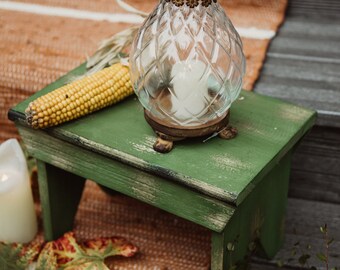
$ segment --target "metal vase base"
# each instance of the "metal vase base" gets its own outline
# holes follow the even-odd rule
[[[144,110],[144,115],[147,122],[152,127],[155,132],[157,136],[157,140],[153,146],[154,150],[160,153],[169,153],[173,148],[174,142],[186,139],[206,136],[218,133],[218,136],[223,139],[228,140],[235,138],[237,136],[238,132],[236,128],[230,126],[229,123],[230,111],[228,110],[225,115],[218,119],[209,122],[203,125],[194,126],[190,127],[181,127],[169,124],[164,121],[157,119],[151,115],[148,111]]]

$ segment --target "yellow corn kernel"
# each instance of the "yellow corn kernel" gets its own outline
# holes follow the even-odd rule
[[[129,68],[119,63],[102,70],[92,75],[88,76],[57,89],[31,102],[26,110],[26,118],[29,125],[36,129],[50,127],[85,115],[91,112],[99,110],[107,106],[114,104],[123,99],[131,95],[133,91],[130,79]]]

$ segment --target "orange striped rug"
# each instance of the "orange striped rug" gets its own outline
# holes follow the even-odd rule
[[[14,127],[7,119],[7,112],[9,108],[58,78],[85,60],[87,56],[92,54],[101,40],[131,25],[130,23],[124,23],[104,21],[96,21],[90,18],[80,19],[74,18],[77,11],[85,11],[96,12],[98,19],[104,13],[126,13],[112,0],[20,0],[16,1],[0,1],[0,137],[0,142],[11,137],[18,137]],[[244,44],[244,49],[247,60],[247,73],[244,84],[244,89],[251,90],[258,76],[264,60],[269,41],[275,34],[284,17],[287,0],[238,0],[233,1],[221,0],[223,6],[241,34]],[[157,1],[129,0],[128,3],[148,12],[153,9]],[[57,9],[63,8],[64,16],[51,16]],[[48,15],[36,14],[40,10],[49,11]]]

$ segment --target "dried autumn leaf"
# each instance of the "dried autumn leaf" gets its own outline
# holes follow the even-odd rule
[[[108,270],[108,268],[104,262],[106,258],[117,255],[121,255],[127,257],[133,256],[137,252],[137,248],[123,238],[114,237],[110,238],[103,238],[87,241],[81,246],[77,243],[73,232],[69,232],[62,237],[55,241],[50,243],[57,262],[57,266],[65,270],[84,270],[88,269],[95,270]]]
[[[57,258],[55,254],[54,255],[53,244],[54,243],[50,242],[46,244],[39,255],[38,260],[35,267],[36,270],[45,270],[47,269],[52,270],[56,270],[58,269]]]
[[[26,262],[31,263],[36,260],[41,250],[41,244],[36,243],[33,243],[29,244],[23,245],[20,256],[20,261],[22,262]]]
[[[80,260],[84,260],[84,264],[86,261],[86,254],[77,243],[73,232],[68,232],[63,236],[55,241],[51,242],[55,256],[56,256],[58,266],[64,266],[69,263],[75,260],[79,261]]]
[[[108,238],[100,238],[92,240],[86,241],[81,245],[83,249],[88,255],[101,257],[104,259],[109,257],[114,256],[120,255],[126,257],[130,257],[134,255],[138,250],[138,248],[123,238],[117,237],[110,237]]]
[[[66,267],[62,270],[90,270],[88,269],[95,270],[110,270],[105,264],[103,261],[97,261],[93,262],[90,262],[79,265],[72,266]]]
[[[0,269],[15,270],[19,270],[26,269],[26,267],[36,259],[40,251],[40,245],[36,244],[31,244],[27,245],[21,244],[9,244],[0,242]]]

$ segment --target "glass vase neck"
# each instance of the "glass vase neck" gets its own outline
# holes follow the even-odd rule
[[[212,3],[216,3],[218,1],[216,0],[161,0],[161,2],[166,2],[171,3],[178,7],[185,5],[191,8],[194,8],[200,5],[207,7],[211,5]]]

